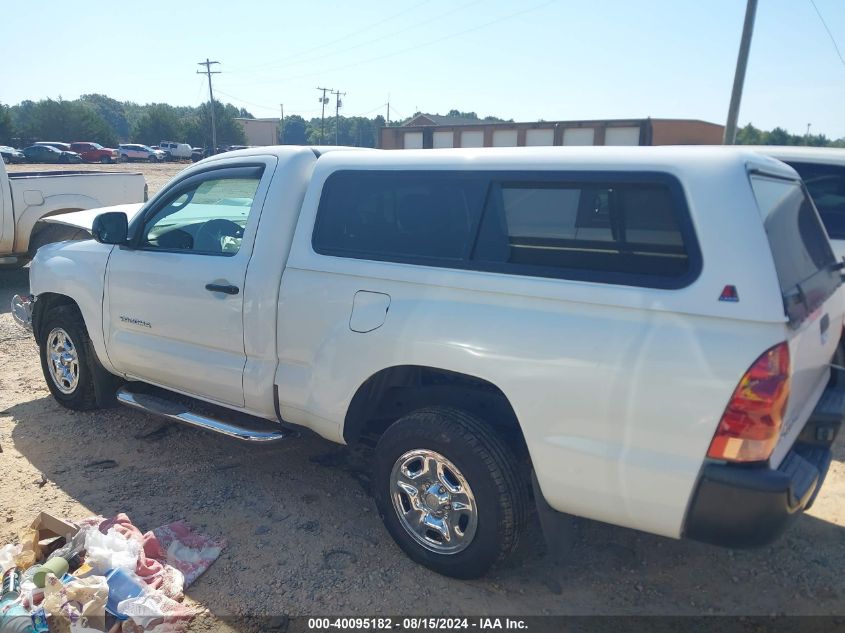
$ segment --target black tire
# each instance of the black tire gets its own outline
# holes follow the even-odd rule
[[[9,165],[11,161],[10,158],[4,155],[3,157],[2,155],[2,159],[4,163],[5,164]]]
[[[117,378],[108,373],[97,360],[82,316],[76,305],[61,305],[49,310],[39,324],[38,343],[43,375],[51,393],[58,403],[67,408],[75,410],[90,410],[110,405],[114,398],[114,394],[117,384]],[[63,331],[70,340],[77,357],[77,381],[73,389],[60,389],[50,370],[47,350],[57,331]]]
[[[412,412],[391,425],[380,438],[376,450],[373,484],[375,500],[385,526],[395,541],[412,560],[446,576],[465,579],[480,577],[514,550],[528,515],[529,493],[528,481],[522,476],[516,456],[500,437],[488,425],[464,411],[448,407],[435,406]],[[393,503],[391,473],[399,458],[416,449],[433,451],[443,456],[456,467],[472,491],[477,509],[477,525],[474,535],[465,549],[447,554],[429,550],[414,538],[404,526]]]
[[[102,164],[108,164],[112,162],[110,158],[106,156],[102,156],[104,157],[101,157],[99,162]]]

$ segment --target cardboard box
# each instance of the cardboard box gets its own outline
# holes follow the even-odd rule
[[[79,531],[79,527],[72,523],[56,517],[46,512],[41,511],[29,527],[36,532],[35,542],[40,551],[36,551],[36,555],[39,560],[45,556],[65,542],[69,542],[75,534]],[[57,539],[63,539],[60,543]]]

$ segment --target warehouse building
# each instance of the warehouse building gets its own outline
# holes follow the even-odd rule
[[[274,145],[278,144],[278,132],[279,118],[234,118],[244,131],[246,145],[251,146],[259,146]]]
[[[722,144],[724,126],[699,120],[681,119],[651,119],[563,121],[546,121],[526,123],[503,122],[495,123],[459,117],[419,114],[402,126],[381,128],[379,134],[379,149],[408,149],[470,147],[494,147],[583,145],[675,145],[680,144],[713,145]]]

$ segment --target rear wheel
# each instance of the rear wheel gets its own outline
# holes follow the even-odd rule
[[[38,340],[42,369],[47,385],[52,395],[61,405],[73,410],[85,410],[98,408],[110,402],[113,397],[117,379],[104,370],[96,358],[82,315],[75,305],[62,305],[50,310],[40,324]]]
[[[441,574],[459,578],[472,578],[480,576],[513,551],[526,520],[529,498],[527,481],[520,474],[517,458],[504,442],[487,424],[463,411],[447,407],[431,407],[411,413],[390,426],[379,441],[376,451],[374,486],[375,499],[386,527],[396,542],[411,559]]]

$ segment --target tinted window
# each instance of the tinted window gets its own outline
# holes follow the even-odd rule
[[[521,273],[542,276],[583,277],[577,271],[680,278],[690,272],[690,260],[678,221],[676,205],[669,187],[662,184],[604,183],[503,182],[489,198],[478,242],[473,256],[476,260],[500,264]]]
[[[764,223],[782,292],[785,299],[786,312],[792,321],[800,320],[826,300],[839,285],[839,273],[832,270],[835,258],[822,225],[812,203],[799,183],[753,175],[751,181],[757,201],[764,218]]]
[[[340,172],[331,176],[325,184],[316,222],[313,244],[316,252],[344,256],[360,255],[367,258],[399,261],[418,258],[460,261],[467,256],[478,215],[483,203],[484,181],[479,176],[442,172]]]
[[[799,173],[804,181],[831,239],[845,239],[845,167],[833,165],[826,165],[790,162],[789,164]]]
[[[141,248],[191,252],[200,254],[235,255],[239,250],[255,194],[261,178],[261,168],[256,168],[252,177],[215,177],[211,175],[206,179],[196,181],[192,186],[178,190],[144,222],[140,243]]]

